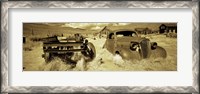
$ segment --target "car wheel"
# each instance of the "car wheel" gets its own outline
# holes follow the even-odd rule
[[[96,51],[94,45],[92,43],[88,43],[86,48],[84,52],[83,50],[82,54],[85,56],[86,60],[86,61],[90,61],[94,59],[96,56]]]
[[[51,53],[47,52],[45,52],[44,55],[45,62],[48,63],[51,61],[51,57],[52,59]]]

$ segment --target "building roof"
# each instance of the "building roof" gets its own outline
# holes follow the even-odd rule
[[[169,27],[174,26],[172,27],[177,27],[177,23],[164,23],[159,26],[165,25],[165,26]]]
[[[136,32],[134,30],[126,29],[119,29],[117,30],[113,30],[108,32],[113,33],[123,31],[129,31]]]

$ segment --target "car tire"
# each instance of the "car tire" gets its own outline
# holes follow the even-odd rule
[[[52,57],[51,53],[47,52],[45,52],[44,55],[45,62],[48,63],[50,62]]]
[[[94,59],[96,57],[96,53],[95,46],[91,43],[89,42],[87,45],[86,49],[84,49],[86,50],[81,53],[85,56],[85,60],[87,61],[90,61]]]

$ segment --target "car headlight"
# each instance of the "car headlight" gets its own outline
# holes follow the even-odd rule
[[[152,42],[151,45],[151,49],[153,50],[157,48],[157,43],[156,42]]]
[[[45,50],[48,48],[45,46],[42,48]]]
[[[86,39],[82,42],[86,44],[87,42],[88,44],[88,40]]]
[[[130,49],[135,51],[139,46],[140,45],[136,42],[132,42],[130,46]]]

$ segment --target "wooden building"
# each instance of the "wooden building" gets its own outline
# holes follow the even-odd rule
[[[161,24],[159,27],[159,32],[160,34],[165,33],[171,33],[169,32],[177,33],[177,23],[173,23],[169,24]]]
[[[152,32],[153,31],[148,28],[135,28],[135,31],[139,34],[146,34],[144,35],[154,33]]]
[[[99,38],[104,37],[106,37],[108,31],[109,33],[110,29],[106,28],[108,27],[106,26],[104,27],[100,30],[100,31],[93,34],[95,36],[99,36]]]

